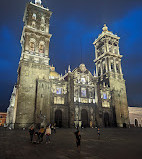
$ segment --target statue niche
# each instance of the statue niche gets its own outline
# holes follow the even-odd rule
[[[28,50],[32,51],[35,51],[35,44],[32,40],[30,43],[30,49]]]
[[[45,44],[41,43],[39,45],[39,53],[44,53],[44,45]]]

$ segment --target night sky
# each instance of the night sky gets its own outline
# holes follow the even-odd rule
[[[53,64],[56,68],[56,72],[64,74],[64,71],[70,63],[72,69],[79,66],[82,61],[92,73],[95,67],[93,60],[95,59],[95,55],[93,43],[94,41],[102,31],[102,28],[105,22],[111,32],[120,36],[120,52],[123,56],[122,61],[122,69],[126,83],[129,106],[142,106],[142,0],[43,0],[43,5],[49,8],[53,13],[50,22],[50,32],[52,35],[49,54],[50,58],[50,64]],[[17,79],[17,70],[21,52],[20,40],[23,27],[23,17],[26,4],[29,0],[1,0],[0,9],[0,111],[6,111],[9,104],[10,96]]]

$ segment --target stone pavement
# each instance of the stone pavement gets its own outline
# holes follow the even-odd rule
[[[94,127],[93,129],[89,128],[83,129],[81,131],[82,138],[81,143],[81,151],[80,154],[77,150],[75,140],[75,134],[74,136],[75,129],[57,129],[57,133],[51,135],[51,143],[45,145],[45,135],[44,138],[44,142],[41,144],[33,144],[29,142],[29,135],[27,130],[4,130],[4,128],[0,128],[0,159],[142,159],[142,128],[132,128],[128,129],[120,128],[101,128],[101,137],[99,141],[97,138],[97,131]]]

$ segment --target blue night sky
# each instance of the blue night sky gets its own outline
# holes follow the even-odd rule
[[[142,106],[142,36],[142,0],[72,0],[43,0],[43,5],[49,8],[53,13],[50,22],[50,32],[52,36],[50,44],[50,64],[53,64],[56,68],[56,72],[64,74],[64,71],[70,63],[72,69],[80,65],[81,60],[92,73],[95,67],[93,60],[95,59],[95,55],[93,43],[102,30],[103,24],[106,23],[110,31],[120,36],[120,52],[123,56],[122,61],[122,69],[126,83],[129,106]],[[28,0],[4,0],[0,6],[0,76],[0,111],[5,111],[8,106],[12,90],[17,78],[17,70],[21,52],[20,40],[23,27],[23,18],[25,6]],[[82,61],[81,59],[81,49],[82,51]]]

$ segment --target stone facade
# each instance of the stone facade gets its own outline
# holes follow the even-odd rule
[[[68,70],[63,77],[55,71],[55,67],[49,65],[49,44],[51,36],[49,33],[49,22],[51,13],[48,8],[44,8],[41,4],[41,0],[34,3],[28,3],[25,10],[24,19],[24,26],[21,39],[22,51],[18,69],[18,76],[15,94],[14,105],[12,111],[14,110],[12,117],[13,119],[9,123],[12,121],[15,128],[21,128],[30,126],[31,124],[44,125],[55,122],[60,127],[71,127],[75,125],[95,127],[93,126],[117,126],[121,127],[129,124],[129,118],[125,83],[122,72],[121,65],[121,59],[122,55],[119,54],[119,37],[108,31],[108,29],[105,25],[102,32],[94,42],[96,59],[94,61],[96,65],[96,74],[92,75],[85,65],[81,64],[72,71],[69,65]],[[10,115],[10,107],[8,111]]]
[[[130,126],[133,127],[142,127],[142,107],[128,107],[130,120]]]
[[[129,118],[128,107],[126,91],[125,81],[123,77],[121,66],[121,61],[122,55],[120,55],[119,48],[119,39],[120,39],[116,34],[115,36],[112,32],[108,31],[108,26],[104,25],[102,33],[98,37],[93,44],[94,44],[95,48],[95,54],[96,58],[94,61],[96,65],[96,72],[97,78],[96,76],[97,81],[98,93],[98,100],[99,107],[101,107],[103,113],[104,125],[112,125],[121,127],[126,125],[129,124]],[[113,122],[108,122],[111,121]]]
[[[5,126],[6,122],[7,114],[6,112],[0,112],[0,127],[3,126]]]

